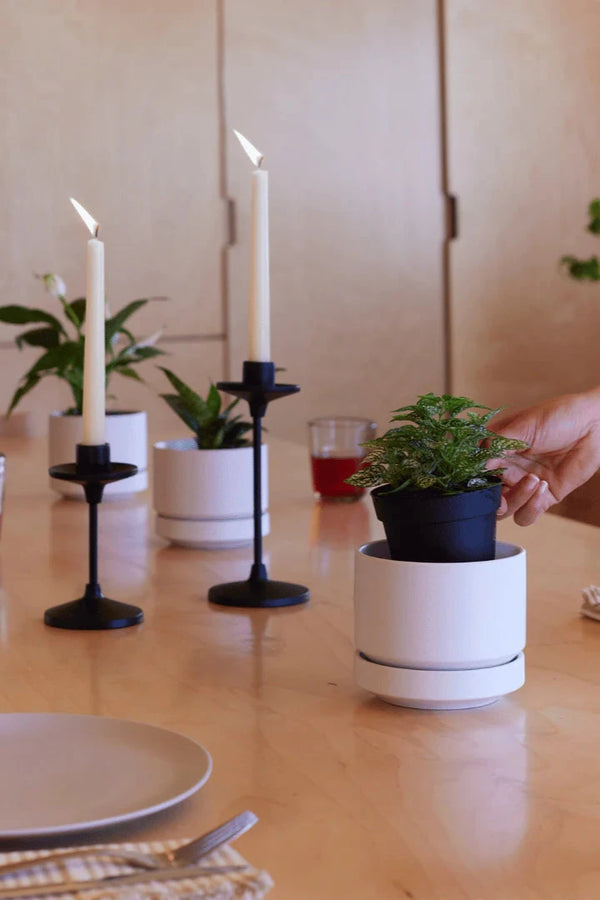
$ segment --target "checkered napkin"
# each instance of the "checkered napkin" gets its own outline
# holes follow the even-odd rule
[[[593,619],[600,620],[600,588],[594,585],[590,585],[589,587],[583,589],[582,592],[583,602],[580,611],[582,615]]]
[[[248,866],[241,871],[179,880],[118,886],[109,886],[79,891],[75,894],[60,892],[60,882],[94,880],[110,876],[124,875],[142,870],[117,861],[99,858],[71,859],[47,864],[21,874],[6,874],[0,880],[0,888],[5,889],[56,883],[60,900],[147,900],[226,900],[261,900],[274,884],[268,873],[251,867],[242,856],[228,844],[201,859],[201,866]],[[186,841],[174,841],[111,845],[101,845],[150,853],[173,849]],[[0,863],[40,859],[52,851],[26,851],[0,854]]]

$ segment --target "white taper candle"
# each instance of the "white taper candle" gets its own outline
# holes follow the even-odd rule
[[[251,235],[250,286],[249,311],[249,360],[265,362],[270,360],[270,290],[269,267],[269,241],[268,172],[257,168],[252,174]]]
[[[87,245],[86,311],[84,353],[84,363],[82,443],[86,445],[97,445],[105,443],[105,298],[104,275],[104,244],[96,238],[92,238]]]

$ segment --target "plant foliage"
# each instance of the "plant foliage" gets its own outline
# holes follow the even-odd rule
[[[223,409],[221,396],[215,385],[211,384],[206,400],[202,398],[171,371],[163,367],[160,367],[177,393],[171,394],[160,394],[170,407],[194,434],[199,449],[227,449],[247,446],[251,443],[245,435],[252,429],[252,423],[243,420],[240,415],[231,417],[231,413],[239,401],[238,397]]]
[[[567,268],[570,276],[577,280],[583,281],[587,280],[593,282],[600,281],[600,262],[595,255],[587,259],[580,259],[571,255],[566,255],[561,258],[561,264]],[[600,234],[600,199],[594,199],[589,205],[588,209],[589,221],[587,228],[589,232],[596,235]]]
[[[500,436],[488,429],[487,423],[498,411],[475,403],[467,398],[429,393],[419,397],[417,403],[395,410],[391,422],[405,423],[366,443],[367,452],[361,469],[347,480],[358,488],[389,484],[391,492],[405,490],[415,491],[428,490],[443,494],[450,494],[481,488],[493,482],[502,469],[486,470],[486,465],[490,460],[501,459],[508,451],[525,449],[527,445],[521,441]]]
[[[66,300],[64,282],[58,276],[48,274],[41,277],[47,290],[60,304],[64,321],[42,309],[13,305],[0,306],[0,322],[16,326],[35,325],[16,335],[15,342],[19,350],[26,346],[41,348],[42,352],[38,359],[22,376],[9,405],[7,415],[12,412],[24,396],[30,392],[43,378],[51,376],[64,380],[70,388],[73,404],[65,413],[70,414],[81,414],[83,395],[84,332],[86,305],[85,297],[70,302]],[[133,314],[147,303],[148,299],[138,299],[129,303],[105,322],[106,358],[106,385],[113,373],[139,381],[144,381],[133,367],[145,360],[164,353],[152,344],[158,335],[141,342],[136,339],[125,324]]]

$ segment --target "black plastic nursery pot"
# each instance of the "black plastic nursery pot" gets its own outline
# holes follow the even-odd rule
[[[457,494],[445,495],[427,491],[399,491],[395,493],[386,493],[390,486],[384,485],[374,489],[371,493],[377,517],[383,524],[392,560],[427,562],[473,562],[493,559],[495,555],[496,515],[501,499],[502,483],[498,482],[482,488]]]

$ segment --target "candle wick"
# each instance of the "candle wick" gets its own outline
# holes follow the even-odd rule
[[[99,224],[96,224],[96,227],[94,233],[94,238],[98,238],[99,230]]]

